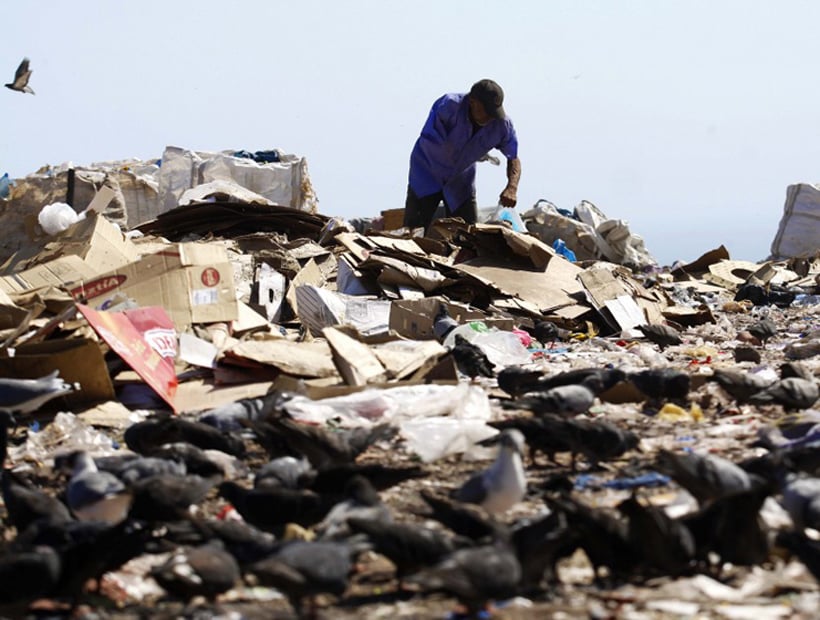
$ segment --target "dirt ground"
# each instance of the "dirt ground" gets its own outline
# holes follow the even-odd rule
[[[558,466],[542,457],[527,466],[529,492],[526,500],[505,515],[509,521],[543,512],[543,483],[556,475],[568,473],[576,485],[575,495],[590,505],[610,508],[630,494],[629,490],[615,490],[599,486],[607,480],[636,476],[653,470],[652,464],[658,448],[706,450],[736,461],[764,451],[751,445],[760,427],[776,423],[784,414],[780,406],[738,406],[714,384],[702,380],[714,366],[752,368],[756,364],[735,362],[733,354],[739,332],[760,314],[717,312],[718,323],[686,329],[683,345],[668,348],[663,355],[671,366],[691,371],[694,380],[688,404],[700,406],[704,418],[697,422],[689,416],[664,420],[638,402],[596,402],[588,416],[605,419],[636,432],[642,439],[640,450],[632,451],[592,472],[581,458],[576,472],[570,472],[568,455],[558,455]],[[820,595],[815,581],[800,563],[775,552],[764,565],[750,569],[725,566],[717,580],[704,575],[677,579],[662,579],[604,590],[592,585],[592,569],[581,551],[559,565],[560,584],[539,598],[499,602],[492,617],[511,619],[572,618],[813,618],[820,617]],[[331,619],[382,619],[445,618],[457,607],[454,600],[399,591],[389,561],[371,552],[364,557],[347,593],[340,600],[321,599],[318,616]],[[95,594],[76,616],[90,618],[290,618],[295,617],[285,599],[259,600],[275,594],[270,591],[239,588],[222,597],[215,606],[196,602],[187,606],[151,594],[141,601],[121,590],[112,600]],[[427,522],[419,492],[423,488],[445,491],[462,483],[470,473],[488,463],[452,457],[424,465],[427,477],[408,481],[381,494],[397,521]],[[548,354],[538,362],[547,373],[607,363],[646,368],[639,345],[592,339],[565,345],[569,350]],[[761,364],[776,368],[784,359],[784,347],[809,331],[820,329],[820,310],[816,307],[777,309],[764,308],[778,325],[778,335],[765,345],[754,346],[763,355]],[[399,465],[419,464],[417,457],[407,452],[401,438],[372,447],[361,459]],[[641,489],[641,493],[659,505],[686,507],[690,500],[673,482],[662,486]],[[789,521],[773,501],[764,508],[764,519],[774,528]],[[490,394],[494,412],[499,416],[512,414],[499,406],[502,395],[488,380],[481,384]],[[251,469],[265,461],[265,454],[249,440]],[[225,504],[213,495],[201,508],[207,514],[215,515]],[[44,466],[40,482],[57,490],[57,484]],[[36,616],[46,617],[60,614],[44,602]],[[117,593],[118,576],[107,577],[106,591]],[[817,373],[820,363],[816,357],[803,362]],[[579,488],[591,473],[597,485]],[[19,429],[12,443],[24,440],[25,429]]]

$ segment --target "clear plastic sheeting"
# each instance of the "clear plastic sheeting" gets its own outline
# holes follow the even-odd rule
[[[406,386],[382,390],[367,390],[344,396],[315,400],[300,396],[294,397],[284,407],[293,417],[303,422],[322,424],[330,422],[346,427],[363,426],[388,422],[399,426],[409,451],[418,454],[423,461],[430,462],[453,454],[468,453],[468,457],[486,456],[487,451],[473,444],[496,434],[497,430],[487,425],[492,415],[490,403],[485,391],[478,386],[462,383],[456,385],[428,385]]]
[[[110,436],[82,422],[73,413],[61,412],[54,417],[53,421],[40,430],[30,429],[25,443],[19,446],[9,448],[9,454],[13,462],[30,461],[38,463],[44,463],[50,461],[57,454],[78,450],[83,450],[99,455],[113,454],[119,447]]]

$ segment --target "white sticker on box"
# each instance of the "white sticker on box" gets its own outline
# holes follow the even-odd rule
[[[196,289],[191,292],[191,302],[193,306],[208,305],[218,303],[218,289]]]

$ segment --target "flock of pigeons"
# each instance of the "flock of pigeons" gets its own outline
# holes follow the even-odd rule
[[[533,597],[547,595],[558,582],[558,561],[583,548],[601,586],[703,572],[719,575],[722,564],[755,565],[767,560],[773,545],[791,551],[820,579],[820,544],[807,533],[820,527],[820,433],[816,424],[796,421],[785,434],[770,428],[759,437],[766,455],[735,463],[715,455],[664,451],[644,466],[668,476],[697,499],[699,510],[675,519],[636,492],[613,510],[592,507],[573,494],[571,478],[579,455],[591,470],[640,448],[639,436],[608,421],[584,416],[597,396],[625,381],[646,395],[648,407],[666,401],[684,403],[690,393],[690,376],[684,371],[662,368],[628,372],[615,368],[584,368],[553,374],[514,365],[495,372],[482,350],[459,337],[450,352],[462,373],[472,378],[489,374],[510,397],[502,403],[509,416],[491,423],[501,432],[483,443],[498,446],[493,464],[461,481],[448,493],[419,491],[426,525],[404,521],[380,500],[380,491],[428,474],[421,465],[394,466],[356,459],[376,442],[392,442],[398,430],[388,424],[342,431],[299,422],[288,415],[288,393],[241,401],[197,416],[155,416],[126,428],[123,439],[129,450],[117,456],[95,457],[82,450],[55,456],[52,471],[24,472],[3,468],[2,493],[7,522],[16,532],[0,556],[0,613],[16,615],[40,599],[53,599],[71,607],[81,602],[91,584],[141,554],[171,553],[149,573],[170,597],[190,603],[201,597],[211,600],[242,582],[275,587],[286,595],[298,615],[313,615],[317,594],[344,595],[362,552],[377,552],[392,561],[399,585],[396,597],[442,592],[459,600],[468,616],[477,615],[492,601],[522,594]],[[738,370],[715,369],[711,378],[736,401],[800,412],[818,401],[818,383],[799,363],[783,363],[777,381]],[[38,380],[0,379],[0,446],[5,464],[7,443],[15,438],[16,423],[51,399],[73,389],[53,374]],[[789,531],[769,532],[760,519],[760,510],[767,497],[777,497],[795,524]],[[264,454],[265,465],[256,466],[250,483],[228,477],[218,453],[253,463],[252,454]],[[528,488],[524,462],[527,447],[532,465],[540,453],[547,456],[555,470],[541,488]],[[544,505],[539,516],[508,522],[504,513],[526,498]],[[649,326],[645,335],[663,348],[679,337],[667,327]],[[749,329],[761,343],[776,335],[774,324],[764,320]],[[436,333],[441,340],[457,325],[444,311],[436,319]],[[194,509],[215,500],[229,507],[216,519]],[[546,321],[532,331],[545,340],[563,336]],[[560,453],[571,455],[569,468],[555,460]],[[46,479],[57,494],[44,490]]]

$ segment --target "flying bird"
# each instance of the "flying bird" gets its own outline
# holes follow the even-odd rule
[[[29,68],[29,58],[24,58],[16,70],[13,82],[5,84],[7,88],[25,93],[35,94],[33,90],[27,85],[32,72]]]

